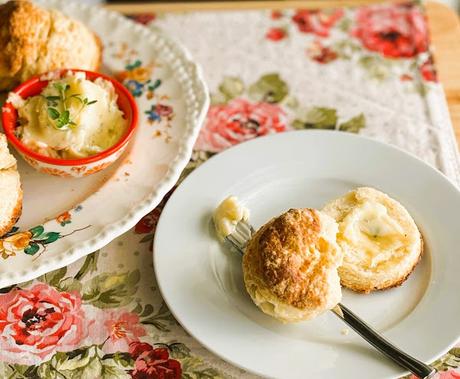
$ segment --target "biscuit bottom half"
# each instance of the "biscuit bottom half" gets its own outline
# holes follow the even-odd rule
[[[334,218],[339,226],[337,241],[344,253],[343,264],[339,269],[339,273],[342,285],[355,291],[367,293],[400,285],[405,281],[420,260],[423,248],[422,237],[414,221],[406,209],[398,202],[387,195],[375,189],[367,187],[361,187],[329,203],[324,207],[323,212]]]

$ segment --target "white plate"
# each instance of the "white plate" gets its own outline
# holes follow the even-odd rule
[[[314,320],[293,325],[283,325],[258,310],[246,293],[242,278],[240,257],[227,251],[215,240],[210,220],[212,209],[229,194],[237,195],[251,211],[251,223],[257,227],[291,207],[321,207],[327,202],[358,186],[366,185],[378,188],[404,204],[422,230],[426,244],[426,251],[420,264],[402,287],[367,295],[358,295],[344,289],[343,302],[402,349],[425,361],[432,361],[448,349],[460,334],[458,290],[457,278],[460,271],[460,232],[459,227],[460,193],[444,176],[418,159],[388,145],[343,132],[303,131],[264,137],[242,144],[212,158],[191,174],[173,194],[162,213],[156,233],[154,252],[155,271],[162,295],[175,316],[185,329],[210,350],[236,365],[263,376],[283,378],[385,378],[403,374],[402,370],[375,351],[351,330],[347,336],[340,333],[347,327],[330,312]]]
[[[36,227],[30,232],[8,237],[0,245],[0,287],[27,280],[68,264],[100,248],[129,229],[144,215],[154,208],[165,194],[176,182],[189,159],[196,136],[204,118],[208,105],[208,95],[199,70],[185,50],[165,36],[137,24],[118,14],[103,9],[63,0],[43,0],[36,2],[43,6],[58,9],[74,18],[82,21],[99,35],[104,45],[103,71],[112,75],[121,71],[129,71],[124,74],[138,80],[131,83],[133,89],[137,86],[142,94],[136,97],[140,116],[139,127],[129,151],[112,167],[97,174],[81,179],[64,179],[38,173],[18,157],[19,166],[24,192],[23,214],[18,224],[20,232]],[[162,108],[162,120],[149,122],[149,116],[155,118],[156,114],[145,114],[156,103],[171,107],[174,116],[166,117],[170,108]],[[147,95],[149,85],[153,85],[159,79],[162,83],[155,89],[153,98]],[[126,69],[126,64],[131,64],[131,71]],[[141,85],[150,79],[149,83]]]

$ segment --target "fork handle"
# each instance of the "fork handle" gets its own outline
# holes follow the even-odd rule
[[[404,368],[405,368],[411,372],[417,377],[425,379],[433,378],[436,373],[436,369],[418,360],[397,348],[373,329],[361,319],[342,304],[338,304],[336,308],[332,309],[333,312],[369,343],[383,354]]]

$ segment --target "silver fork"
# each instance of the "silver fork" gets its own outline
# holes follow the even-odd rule
[[[402,367],[410,371],[417,377],[427,379],[431,378],[437,373],[436,369],[420,361],[401,350],[392,344],[346,307],[340,303],[331,310],[335,314],[376,349]],[[239,252],[243,255],[247,244],[255,230],[251,225],[244,221],[240,221],[237,225],[235,231],[224,239]]]

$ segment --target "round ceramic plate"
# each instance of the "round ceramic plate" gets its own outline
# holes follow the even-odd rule
[[[184,49],[164,36],[131,21],[121,15],[98,8],[63,0],[44,0],[36,2],[41,6],[57,9],[83,22],[98,34],[104,46],[103,72],[116,77],[126,85],[135,97],[140,115],[138,130],[128,150],[117,163],[102,172],[80,179],[60,178],[38,173],[18,157],[18,166],[24,190],[23,213],[14,231],[0,240],[0,287],[27,280],[67,264],[102,247],[133,226],[144,215],[154,208],[169,189],[176,183],[192,152],[192,148],[208,106],[208,95],[199,70]]]
[[[162,213],[156,233],[154,248],[154,264],[159,287],[170,309],[185,329],[210,350],[232,363],[259,375],[282,378],[385,378],[397,376],[405,372],[378,353],[353,332],[334,315],[329,312],[311,321],[284,325],[264,314],[253,304],[244,287],[240,256],[226,250],[216,241],[210,219],[213,210],[228,194],[236,195],[251,211],[250,222],[258,228],[271,218],[290,208],[309,207],[320,208],[327,202],[359,186],[372,186],[385,192],[405,205],[418,224],[424,236],[426,249],[422,260],[408,280],[400,287],[367,295],[357,294],[344,289],[342,302],[402,349],[427,362],[434,360],[454,344],[460,334],[460,305],[456,283],[460,269],[458,217],[460,213],[460,191],[441,174],[416,158],[388,145],[342,132],[318,131],[301,131],[264,137],[242,144],[214,157],[193,172],[173,194]]]

